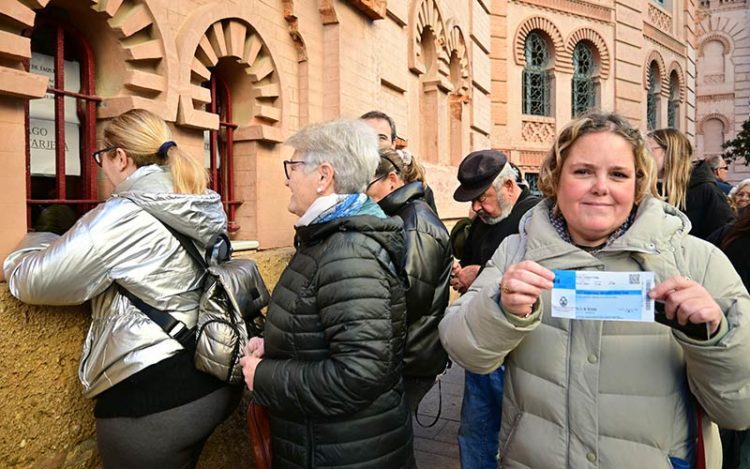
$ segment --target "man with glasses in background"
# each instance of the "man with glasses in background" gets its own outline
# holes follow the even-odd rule
[[[713,173],[715,176],[719,187],[724,193],[728,195],[733,186],[726,181],[728,174],[728,165],[721,155],[714,155],[706,158],[706,160],[711,168]]]

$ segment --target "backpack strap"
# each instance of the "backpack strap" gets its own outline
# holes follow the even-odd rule
[[[118,290],[121,294],[128,298],[132,304],[158,325],[172,338],[178,341],[182,346],[186,348],[194,346],[195,338],[196,328],[188,328],[185,323],[176,319],[167,312],[153,307],[131,292],[120,284],[117,284]],[[161,223],[180,243],[194,261],[197,262],[201,269],[201,273],[207,271],[208,265],[206,261],[201,255],[189,237],[179,232],[155,216],[150,215],[155,219]],[[132,199],[127,198],[133,203],[140,208],[139,204]]]
[[[191,239],[186,235],[179,232],[157,218],[162,225],[177,239],[190,256],[204,271],[208,269],[208,264],[203,256],[201,256]]]
[[[117,284],[118,290],[121,294],[128,298],[131,302],[136,307],[158,325],[172,338],[178,341],[183,347],[188,348],[194,341],[195,328],[189,329],[183,322],[176,319],[167,312],[155,308],[144,301],[125,288],[121,284]]]

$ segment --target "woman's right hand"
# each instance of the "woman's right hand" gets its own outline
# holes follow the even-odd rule
[[[533,261],[522,261],[507,268],[500,282],[500,301],[503,308],[507,313],[522,317],[531,314],[533,306],[537,301],[542,291],[553,288],[554,273],[550,270]]]
[[[259,358],[263,358],[264,354],[264,339],[261,337],[253,337],[246,343],[245,350],[245,356],[251,356]]]

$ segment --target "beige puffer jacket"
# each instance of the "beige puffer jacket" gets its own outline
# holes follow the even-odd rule
[[[589,254],[562,240],[549,221],[550,202],[541,203],[521,220],[520,234],[506,239],[466,295],[450,306],[440,326],[441,340],[453,359],[471,371],[485,374],[507,363],[500,444],[502,467],[559,468],[670,468],[670,456],[693,461],[696,416],[688,389],[705,409],[703,432],[709,468],[721,468],[721,451],[716,426],[709,419],[726,428],[747,428],[750,424],[750,297],[725,255],[713,246],[687,234],[691,229],[687,218],[671,206],[650,197],[641,203],[634,223],[626,233],[596,255]],[[658,282],[675,275],[686,275],[705,286],[726,314],[717,335],[709,341],[695,341],[658,323],[564,320],[551,317],[549,307],[550,291],[544,292],[530,317],[523,319],[504,313],[499,304],[499,283],[504,269],[521,259],[533,260],[550,269],[627,271],[654,271]]]

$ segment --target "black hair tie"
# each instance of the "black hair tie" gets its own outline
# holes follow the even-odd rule
[[[157,154],[163,158],[166,158],[168,155],[168,150],[173,147],[177,146],[175,142],[173,141],[165,141],[159,148],[157,152]]]

